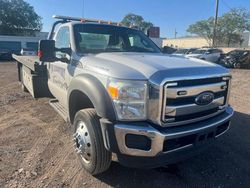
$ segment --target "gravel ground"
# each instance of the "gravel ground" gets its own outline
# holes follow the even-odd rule
[[[132,169],[124,167],[113,161],[110,168],[106,173],[94,177],[82,170],[72,147],[72,143],[69,131],[69,125],[65,123],[61,117],[50,107],[46,98],[35,100],[29,94],[21,92],[20,85],[17,81],[16,67],[14,63],[10,62],[0,62],[0,187],[139,187],[245,187],[250,187],[250,96],[250,70],[232,70],[233,80],[231,96],[231,103],[236,111],[232,121],[231,130],[208,148],[205,152],[200,155],[177,164],[168,167],[149,170]]]

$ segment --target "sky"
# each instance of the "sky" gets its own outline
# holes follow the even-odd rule
[[[126,14],[131,13],[137,14],[142,16],[144,20],[152,22],[156,26],[160,26],[161,37],[174,38],[175,28],[177,32],[177,37],[188,35],[186,31],[189,25],[203,19],[207,19],[215,14],[215,0],[25,0],[33,6],[38,15],[42,17],[43,27],[43,31],[49,31],[54,20],[51,15],[60,15],[77,17],[81,17],[106,20],[115,21],[120,22]],[[220,0],[219,7],[219,16],[226,12],[230,11],[231,8],[239,7],[243,7],[250,11],[250,0]]]

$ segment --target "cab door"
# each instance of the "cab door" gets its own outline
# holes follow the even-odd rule
[[[57,61],[48,64],[49,76],[48,85],[51,92],[55,98],[59,100],[60,104],[64,106],[65,107],[67,107],[67,90],[72,76],[70,75],[68,70],[70,65],[71,58],[69,54],[58,51],[57,50],[56,55],[58,59]],[[55,43],[55,47],[59,49],[62,48],[70,48],[70,31],[68,26],[63,26],[61,27],[60,27],[55,37],[54,36]],[[63,61],[59,59],[64,59]]]

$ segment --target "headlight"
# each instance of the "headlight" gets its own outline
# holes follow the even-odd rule
[[[146,118],[146,107],[147,89],[147,85],[145,81],[128,81],[112,79],[109,83],[107,87],[107,89],[113,101],[118,119],[121,120],[145,120]]]

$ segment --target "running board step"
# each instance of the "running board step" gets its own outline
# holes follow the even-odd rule
[[[49,103],[60,115],[67,123],[68,120],[68,113],[66,109],[61,105],[57,99],[51,99],[49,102]]]

